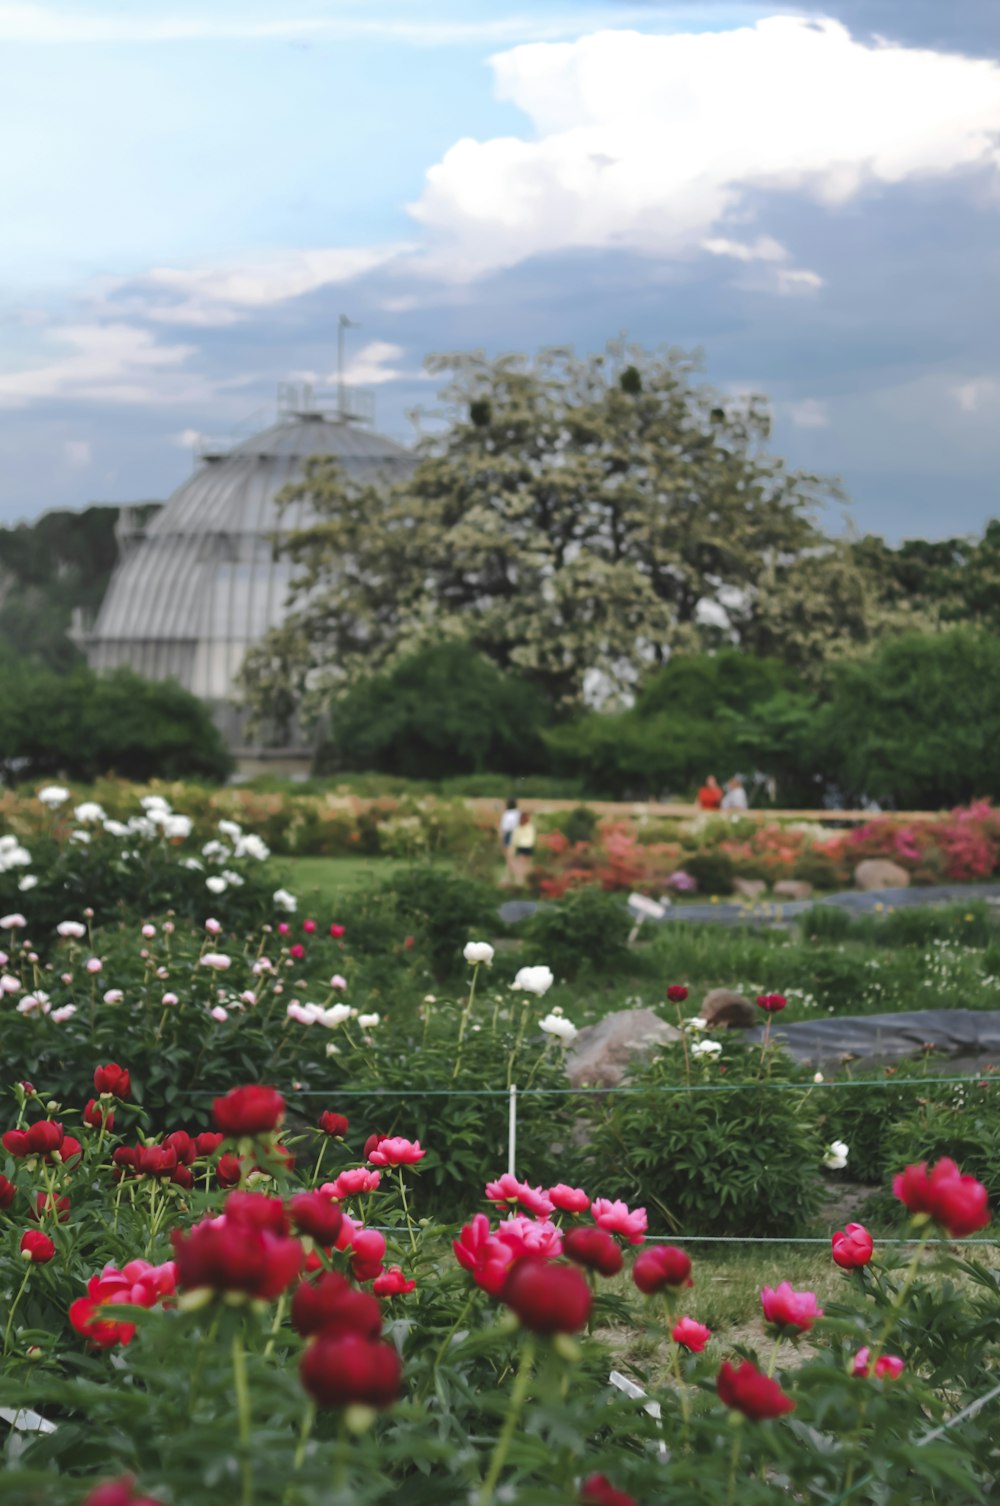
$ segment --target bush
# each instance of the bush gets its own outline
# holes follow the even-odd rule
[[[234,763],[205,705],[174,682],[147,682],[123,668],[100,678],[82,666],[63,676],[9,665],[0,677],[0,703],[5,708],[0,729],[0,768],[21,780],[55,777],[87,782],[111,772],[133,780],[190,778],[221,782],[231,771]]]
[[[331,745],[320,762],[345,768],[363,768],[414,779],[437,779],[450,775],[497,770],[506,775],[536,771],[545,761],[539,730],[546,719],[545,701],[533,687],[498,668],[463,642],[448,642],[424,649],[400,661],[385,672],[355,683],[337,702],[332,716]]]
[[[491,935],[499,928],[496,891],[489,886],[447,869],[427,864],[401,869],[349,896],[341,905],[341,916],[354,934],[362,927],[374,926],[365,951],[377,950],[383,945],[381,927],[391,926],[396,937],[401,926],[413,939],[409,950],[416,950],[439,980],[453,978],[463,970],[462,949],[467,941]]]
[[[592,885],[573,890],[561,901],[542,905],[524,926],[526,960],[532,962],[547,963],[559,979],[573,979],[583,972],[612,972],[621,968],[628,960],[627,939],[631,926],[629,914],[621,900]]]
[[[699,892],[711,895],[728,895],[733,892],[736,873],[734,862],[730,856],[723,852],[706,848],[685,857],[683,866],[685,871],[697,882]]]

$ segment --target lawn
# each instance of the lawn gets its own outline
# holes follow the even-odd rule
[[[372,879],[382,879],[403,868],[412,866],[410,860],[387,857],[338,857],[306,856],[280,859],[280,866],[289,887],[303,899],[303,910],[309,909],[309,900],[316,899],[323,901],[327,908],[342,896],[364,885]],[[438,860],[443,867],[454,867],[453,860],[442,858]]]

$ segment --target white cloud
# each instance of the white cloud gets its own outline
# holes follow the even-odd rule
[[[397,363],[404,352],[400,345],[382,341],[372,341],[363,346],[348,363],[343,378],[348,384],[364,386],[378,385],[412,375],[399,368]],[[336,380],[335,374],[327,378],[328,382]]]
[[[264,256],[251,256],[241,263],[182,269],[156,267],[142,278],[109,285],[112,293],[124,290],[128,299],[148,318],[156,322],[218,328],[238,321],[254,311],[316,290],[326,285],[350,281],[405,254],[409,247],[402,244],[376,247],[287,250]]]
[[[814,271],[806,269],[782,268],[777,271],[777,288],[780,293],[790,294],[814,291],[825,285],[825,279],[819,274]]]
[[[1000,384],[995,379],[983,377],[970,380],[955,386],[952,390],[953,397],[962,411],[970,414],[982,411],[984,407],[993,407],[1000,398]]]
[[[0,373],[0,407],[18,407],[40,399],[65,398],[139,404],[154,400],[167,401],[198,395],[200,384],[194,384],[177,371],[194,352],[190,345],[158,345],[153,332],[124,323],[70,325],[46,332],[47,343],[64,346],[64,351],[46,363],[18,371]],[[163,376],[173,374],[173,382],[164,383]]]
[[[787,259],[789,254],[786,248],[770,236],[759,237],[752,243],[746,243],[724,238],[709,238],[702,242],[702,249],[714,255],[730,257],[745,262],[757,260],[770,261],[781,261]]]
[[[65,443],[65,451],[67,462],[73,469],[83,469],[89,467],[92,462],[92,447],[89,441],[72,440]]]
[[[775,261],[777,244],[766,236],[740,250],[726,232],[734,217],[749,218],[746,190],[802,192],[830,205],[841,204],[871,184],[885,185],[978,164],[999,165],[1000,69],[995,62],[889,44],[862,45],[839,23],[778,16],[735,30],[666,35],[610,30],[565,43],[521,45],[492,58],[497,94],[527,114],[535,136],[459,140],[427,174],[425,190],[411,210],[431,242],[425,268],[447,279],[467,279],[542,254],[577,248],[630,249],[657,259],[686,256],[713,240],[715,253],[757,259],[763,246]],[[819,273],[787,268],[778,277],[780,292],[820,287]]]
[[[818,400],[810,398],[784,404],[784,410],[795,427],[812,429],[829,427],[830,420],[826,404]]]

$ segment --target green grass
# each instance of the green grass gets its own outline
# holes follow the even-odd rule
[[[302,898],[305,908],[311,899],[322,900],[328,904],[375,879],[380,880],[403,868],[412,866],[410,860],[385,857],[328,857],[309,856],[280,859],[280,866],[290,887]],[[454,866],[451,860],[443,858],[438,860],[442,866]]]

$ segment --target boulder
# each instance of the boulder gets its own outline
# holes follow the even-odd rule
[[[733,887],[737,895],[752,902],[757,900],[766,892],[767,886],[765,881],[756,879],[734,878]]]
[[[699,1016],[715,1028],[749,1028],[759,1024],[759,1011],[754,1004],[736,991],[718,987],[705,995]]]
[[[865,891],[904,888],[910,885],[910,874],[899,865],[887,859],[865,859],[857,865],[854,872],[854,880],[857,887]]]
[[[664,1021],[651,1009],[639,1008],[611,1013],[595,1025],[581,1028],[567,1054],[566,1066],[570,1082],[573,1086],[616,1086],[623,1080],[633,1056],[648,1057],[661,1047],[677,1042],[680,1037],[680,1030]]]
[[[773,891],[776,898],[792,901],[804,901],[810,899],[813,893],[813,887],[811,883],[802,880],[787,879],[776,882]]]

